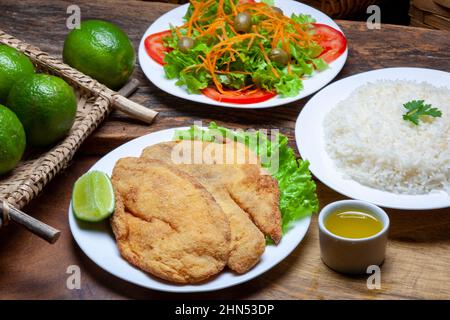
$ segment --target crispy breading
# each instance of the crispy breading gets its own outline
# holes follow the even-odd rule
[[[227,188],[234,201],[246,212],[250,215],[253,221],[262,232],[270,237],[275,243],[279,243],[282,237],[281,222],[281,215],[279,207],[279,190],[277,181],[272,177],[262,171],[254,165],[241,165],[237,171],[233,179],[229,179]]]
[[[265,248],[264,235],[255,227],[255,223],[264,232],[272,237],[277,244],[281,237],[281,217],[278,205],[279,194],[277,182],[260,168],[259,159],[242,144],[238,143],[228,143],[224,144],[187,141],[172,141],[151,146],[143,150],[142,157],[166,161],[172,164],[176,163],[179,168],[199,180],[211,193],[227,215],[230,222],[232,249],[228,265],[233,270],[240,273],[246,272],[258,262]],[[202,156],[198,157],[201,152]]]
[[[227,217],[211,195],[203,186],[190,176],[174,167],[160,161],[130,157],[121,159],[116,164],[111,177],[116,197],[116,208],[111,223],[121,255],[130,263],[160,278],[177,283],[196,283],[207,279],[220,272],[227,263],[231,248],[229,223]]]
[[[217,184],[225,185],[231,196],[250,217],[262,232],[272,238],[275,243],[279,242],[282,236],[281,225],[281,213],[279,207],[279,196],[278,182],[262,168],[258,157],[243,144],[238,142],[231,142],[217,143],[186,140],[181,141],[164,143],[171,146],[171,163],[189,162],[196,164],[211,164],[207,178],[210,182],[214,179]],[[141,156],[147,156],[145,148]]]
[[[244,273],[254,266],[259,260],[265,249],[265,240],[263,235],[257,227],[253,223],[246,213],[233,201],[224,185],[217,175],[215,168],[216,165],[190,164],[177,164],[177,168],[191,175],[204,185],[206,189],[210,192],[227,216],[230,225],[231,239],[231,250],[228,265],[230,269],[239,273]],[[142,153],[142,157],[148,159],[156,159],[173,164],[171,157],[172,151],[178,142],[168,142],[154,145],[146,148]]]
[[[203,163],[212,164],[224,164],[214,166],[215,176],[221,183],[226,185],[228,191],[235,202],[251,217],[253,221],[262,232],[272,238],[275,243],[279,242],[282,236],[281,225],[281,214],[279,208],[279,196],[278,182],[272,177],[261,166],[259,157],[248,149],[244,144],[237,142],[212,143],[196,141],[185,141],[177,143],[179,150],[193,150],[197,152],[203,148]],[[200,143],[202,147],[195,146]]]

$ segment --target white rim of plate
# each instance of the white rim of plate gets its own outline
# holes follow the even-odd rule
[[[450,73],[438,70],[408,67],[410,68],[386,68],[369,71],[344,78],[329,85],[313,96],[303,108],[296,121],[295,132],[296,143],[301,157],[310,161],[310,170],[316,178],[335,191],[350,198],[367,201],[385,208],[412,210],[426,210],[450,207],[450,196],[444,191],[433,192],[423,195],[413,195],[397,194],[372,188],[361,184],[353,180],[344,178],[344,174],[335,166],[333,161],[325,151],[324,136],[322,123],[325,115],[341,101],[348,97],[353,90],[369,82],[380,80],[412,80],[418,82],[426,82],[439,87],[447,87],[450,91]]]
[[[166,13],[156,20],[145,32],[140,43],[138,53],[140,66],[147,78],[156,86],[163,91],[177,97],[204,104],[243,109],[249,109],[270,108],[290,103],[301,99],[310,95],[324,87],[337,76],[345,64],[348,54],[348,47],[342,55],[330,64],[328,69],[317,73],[312,77],[303,81],[304,88],[297,96],[293,97],[281,98],[277,96],[266,101],[258,103],[248,104],[238,104],[219,102],[200,94],[191,94],[187,93],[186,89],[175,85],[176,80],[169,80],[165,78],[163,68],[149,57],[145,50],[144,42],[146,37],[154,33],[163,31],[169,29],[169,23],[177,25],[181,24],[181,19],[184,15],[187,9],[189,4],[185,4]],[[342,29],[329,17],[320,11],[304,4],[291,0],[275,0],[275,6],[280,7],[286,14],[297,13],[307,13],[314,17],[318,23],[326,24],[342,32],[343,33]]]
[[[72,203],[70,203],[68,212],[69,218],[69,224],[72,235],[80,248],[94,263],[104,270],[121,279],[140,286],[159,291],[181,293],[204,292],[219,290],[237,285],[251,280],[266,272],[278,264],[296,249],[306,234],[310,225],[311,217],[309,216],[295,222],[292,227],[284,236],[277,246],[269,245],[258,264],[246,273],[241,275],[234,274],[226,268],[219,275],[204,283],[193,285],[176,285],[154,277],[132,266],[120,256],[114,237],[111,233],[109,223],[87,224],[76,220],[72,211]],[[92,166],[88,171],[97,170],[107,173],[110,177],[115,162],[120,158],[128,156],[139,156],[144,147],[166,141],[172,141],[175,130],[185,130],[189,127],[180,127],[154,132],[132,140],[120,146],[107,154]],[[83,228],[79,225],[84,225],[88,228]]]

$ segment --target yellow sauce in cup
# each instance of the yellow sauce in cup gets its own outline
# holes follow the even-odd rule
[[[355,210],[341,210],[332,213],[325,219],[324,223],[326,228],[332,233],[340,237],[356,239],[370,237],[380,232],[383,228],[382,222],[372,214]]]

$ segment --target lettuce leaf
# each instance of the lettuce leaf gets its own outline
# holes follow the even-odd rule
[[[201,61],[198,57],[200,53],[204,54],[208,52],[210,48],[205,44],[198,41],[188,53],[184,53],[177,49],[177,48],[166,54],[164,58],[165,63],[164,68],[165,74],[168,79],[174,79],[179,78],[175,85],[182,86],[186,86],[187,91],[190,93],[199,93],[201,89],[206,88],[211,80],[211,75],[203,68],[195,68],[201,64]]]
[[[248,77],[244,74],[236,73],[230,72],[232,73],[218,75],[218,78],[220,82],[230,88],[239,89],[245,86],[246,78]]]
[[[291,15],[291,19],[295,22],[301,24],[308,24],[315,23],[316,21],[311,15],[307,14],[298,14],[298,15],[294,13],[294,14]]]
[[[305,160],[297,159],[292,148],[288,147],[288,138],[282,134],[278,134],[274,139],[269,139],[263,131],[247,131],[237,130],[235,131],[219,126],[212,121],[207,129],[202,129],[196,126],[192,126],[187,130],[177,130],[174,136],[174,140],[198,140],[211,142],[218,141],[225,137],[245,144],[261,157],[262,167],[268,170],[273,177],[277,179],[280,191],[280,209],[282,216],[282,226],[283,234],[291,227],[293,222],[317,212],[319,207],[316,191],[316,186],[309,170],[309,162]],[[274,165],[273,161],[278,161],[278,166]],[[251,143],[258,140],[259,144]],[[278,152],[279,157],[275,157]]]
[[[185,87],[189,93],[198,93],[208,86],[216,86],[215,77],[225,88],[234,89],[241,89],[250,84],[256,84],[256,88],[261,88],[268,91],[275,92],[282,97],[292,97],[298,95],[303,88],[303,79],[313,76],[316,71],[321,71],[329,67],[327,63],[319,57],[323,50],[319,44],[313,41],[308,41],[304,44],[300,42],[290,40],[286,43],[279,39],[277,43],[273,43],[273,30],[261,24],[267,17],[263,14],[254,13],[252,17],[252,24],[259,25],[258,32],[262,37],[237,41],[232,45],[233,54],[228,53],[220,54],[215,63],[215,70],[228,71],[224,73],[217,73],[204,67],[204,59],[208,52],[225,38],[235,37],[236,35],[229,23],[225,23],[224,28],[220,28],[211,33],[200,33],[196,27],[192,31],[191,37],[195,40],[194,47],[187,52],[180,52],[177,44],[180,36],[186,36],[189,32],[185,26],[177,30],[171,25],[172,36],[164,39],[165,45],[173,50],[165,55],[165,63],[164,68],[167,79],[178,79],[176,85]],[[205,27],[216,21],[219,4],[223,5],[224,14],[230,14],[239,0],[224,0],[223,2],[213,1],[202,13],[202,18],[195,22]],[[296,33],[300,27],[306,33],[314,33],[314,18],[306,14],[291,14],[291,21],[284,26],[284,32],[289,33]],[[289,67],[272,63],[267,57],[274,46],[289,51],[290,57],[290,63]],[[184,18],[187,22],[192,16],[194,7],[191,3]],[[274,0],[260,0],[267,5],[274,6]],[[285,48],[286,44],[290,48]]]
[[[261,2],[265,3],[270,6],[274,6],[274,0],[262,0]]]

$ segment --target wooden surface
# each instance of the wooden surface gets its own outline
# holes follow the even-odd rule
[[[85,144],[69,168],[52,182],[41,196],[23,210],[63,231],[61,237],[55,245],[49,245],[21,228],[14,225],[0,231],[0,298],[100,299],[133,298],[163,299],[224,298],[263,299],[317,299],[450,298],[450,210],[416,211],[387,210],[391,219],[391,229],[386,261],[381,270],[382,290],[367,290],[366,277],[347,277],[331,271],[320,260],[316,216],[304,241],[288,258],[265,274],[245,284],[213,293],[181,295],[161,293],[141,288],[118,279],[101,270],[82,253],[72,238],[68,227],[67,212],[73,182],[100,158],[102,154],[135,137],[161,129],[192,124],[194,120],[201,120],[206,124],[212,120],[232,128],[278,128],[291,139],[291,145],[295,147],[293,136],[296,117],[307,99],[286,106],[263,110],[234,110],[200,105],[172,97],[159,90],[145,79],[139,67],[134,74],[143,83],[131,99],[137,102],[149,106],[160,113],[152,126],[144,125],[116,112]],[[67,6],[76,3],[80,6],[83,19],[92,18],[107,19],[120,25],[130,36],[137,48],[142,34],[155,19],[176,6],[170,4],[115,1],[52,1],[32,0],[28,1],[2,0],[0,4],[0,29],[54,54],[60,55],[67,30],[65,24]],[[367,30],[364,23],[340,22],[349,42],[349,58],[338,78],[378,68],[407,66],[426,67],[450,71],[450,32],[383,25],[381,30]],[[80,290],[70,290],[66,288],[67,268],[70,264],[80,266],[82,275]],[[318,193],[321,206],[344,197],[318,182]]]

